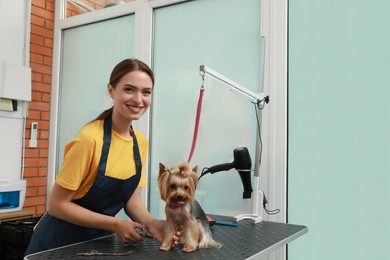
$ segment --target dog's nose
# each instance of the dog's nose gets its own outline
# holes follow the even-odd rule
[[[179,200],[183,200],[184,198],[184,196],[182,195],[177,195],[177,199]]]

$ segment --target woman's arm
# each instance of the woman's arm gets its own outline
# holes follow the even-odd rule
[[[130,243],[138,242],[144,238],[135,232],[135,228],[142,228],[141,224],[132,221],[120,219],[115,217],[109,216],[91,211],[71,201],[75,191],[66,189],[55,183],[52,189],[49,200],[48,209],[49,213],[53,216],[71,223],[90,228],[101,229],[114,232],[121,238],[123,242]]]
[[[127,203],[125,207],[125,211],[128,216],[134,221],[136,221],[144,225],[150,233],[151,233],[161,242],[163,231],[164,223],[154,218],[154,217],[146,208],[142,202],[140,192],[141,188],[137,188],[132,195]]]

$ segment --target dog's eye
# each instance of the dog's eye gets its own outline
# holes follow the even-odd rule
[[[186,184],[184,187],[184,190],[188,190],[189,188],[188,184],[187,186]]]
[[[171,184],[170,187],[172,189],[176,189],[177,186],[175,184]]]

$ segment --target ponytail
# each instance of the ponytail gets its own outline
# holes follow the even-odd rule
[[[94,119],[88,123],[88,124],[98,120],[103,120],[111,116],[112,115],[113,107],[110,108],[104,111]]]

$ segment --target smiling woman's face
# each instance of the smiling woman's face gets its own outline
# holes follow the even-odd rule
[[[148,74],[142,71],[132,71],[127,73],[123,76],[115,87],[115,88],[109,84],[108,89],[110,95],[114,101],[114,111],[118,112],[122,117],[132,121],[133,120],[138,120],[147,110],[151,104],[153,83],[152,80]]]

